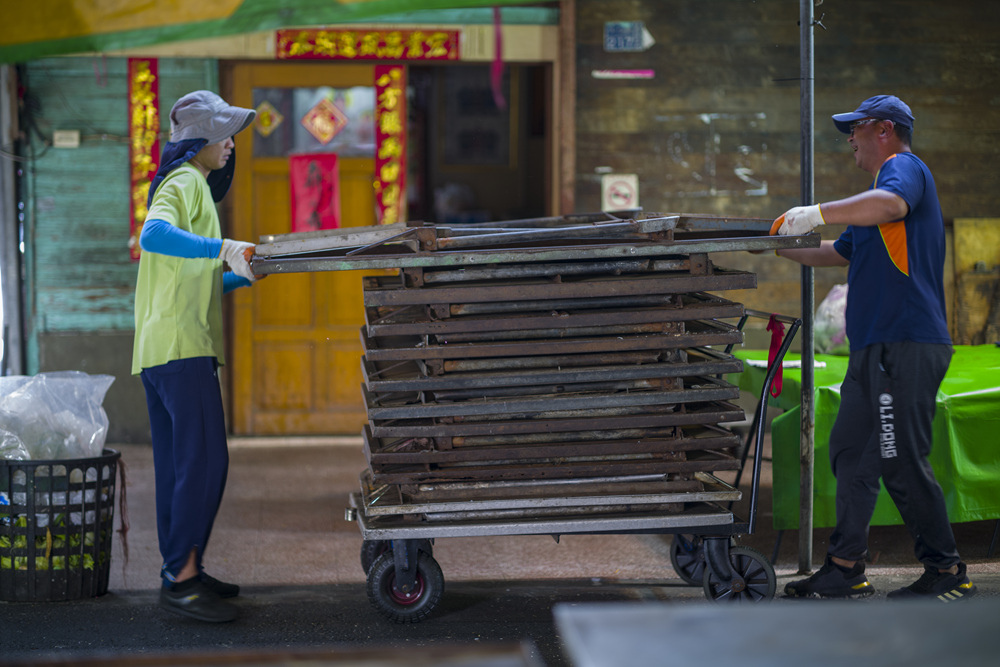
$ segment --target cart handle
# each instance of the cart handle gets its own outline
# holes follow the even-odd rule
[[[760,474],[762,465],[761,449],[766,421],[767,406],[773,381],[782,365],[784,357],[790,347],[795,335],[802,324],[802,319],[778,314],[773,314],[747,308],[737,327],[740,331],[750,316],[768,319],[772,318],[789,325],[781,344],[776,353],[773,362],[768,366],[762,388],[761,397],[756,407],[750,433],[754,435],[754,465],[751,484],[751,493],[747,533],[753,534],[755,526]],[[738,488],[749,449],[749,439],[742,455],[742,462],[733,487]],[[726,353],[731,351],[733,344],[726,347]]]

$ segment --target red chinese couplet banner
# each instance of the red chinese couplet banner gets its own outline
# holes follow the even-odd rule
[[[375,113],[376,133],[375,188],[378,224],[391,224],[405,220],[406,136],[406,70],[404,66],[376,65],[375,72],[376,109]]]
[[[128,58],[128,83],[129,95],[128,110],[130,166],[130,234],[128,244],[132,261],[138,261],[141,253],[138,240],[147,212],[147,201],[150,184],[158,169],[158,161],[160,156],[159,135],[160,127],[158,105],[158,60],[148,58]]]
[[[313,154],[298,154],[289,156],[289,168],[292,232],[304,232],[338,228],[340,213],[339,188],[337,155],[332,153],[315,153]]]

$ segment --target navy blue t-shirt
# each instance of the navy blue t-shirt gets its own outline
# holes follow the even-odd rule
[[[871,187],[895,193],[906,201],[910,210],[904,219],[875,226],[849,226],[834,244],[835,250],[849,261],[846,327],[852,352],[873,344],[904,341],[951,344],[947,326],[943,281],[945,238],[943,219],[932,174],[919,158],[909,152],[892,155],[883,163]]]

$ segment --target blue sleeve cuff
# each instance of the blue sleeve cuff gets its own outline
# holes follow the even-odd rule
[[[188,258],[217,258],[221,252],[222,244],[222,239],[203,237],[181,229],[161,219],[145,220],[139,240],[142,250],[172,256]]]
[[[228,271],[223,273],[223,292],[224,294],[241,287],[247,287],[252,284],[249,280],[230,271]]]

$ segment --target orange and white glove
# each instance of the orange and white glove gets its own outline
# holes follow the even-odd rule
[[[255,245],[247,242],[237,241],[230,239],[223,239],[223,243],[220,251],[219,258],[225,261],[233,272],[253,283],[256,279],[250,267],[250,260],[253,256]]]
[[[789,210],[777,220],[784,219],[777,230],[777,235],[791,235],[796,236],[806,234],[825,224],[819,204],[814,205],[795,207]]]

